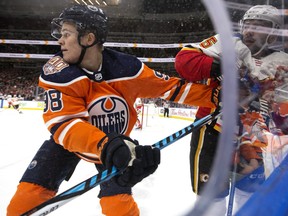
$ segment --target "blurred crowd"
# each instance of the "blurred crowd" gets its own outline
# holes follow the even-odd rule
[[[39,98],[39,94],[44,91],[37,88],[39,73],[39,72],[23,70],[15,69],[17,68],[12,69],[14,68],[8,70],[4,69],[0,72],[0,95],[5,98],[9,95],[13,96],[15,95],[20,98],[22,98],[25,100],[38,100]]]
[[[38,80],[40,73],[40,69],[39,71],[34,69],[33,70],[14,68],[7,69],[3,69],[0,73],[0,99],[6,99],[10,96],[19,98],[22,100],[43,100],[43,94],[44,90],[38,87]],[[162,107],[164,100],[160,98],[156,99],[142,99],[145,104],[153,103],[157,106]],[[171,102],[169,107],[180,108],[191,108],[190,106],[182,104],[177,104]]]

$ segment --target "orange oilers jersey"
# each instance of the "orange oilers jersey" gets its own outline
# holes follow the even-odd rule
[[[134,107],[135,98],[162,98],[180,103],[198,106],[215,107],[211,100],[212,88],[205,85],[189,83],[176,77],[170,77],[149,68],[138,59],[136,57],[108,49],[103,50],[103,61],[99,71],[95,72],[85,70],[76,65],[69,65],[62,58],[62,53],[58,54],[52,58],[44,65],[39,81],[39,86],[45,89],[45,107],[43,116],[45,124],[53,136],[55,142],[61,145],[69,151],[74,152],[88,161],[97,162],[101,152],[97,147],[98,142],[108,133],[115,132],[129,136],[137,120],[137,114]]]

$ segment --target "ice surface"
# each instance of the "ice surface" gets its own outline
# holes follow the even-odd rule
[[[183,215],[192,208],[196,198],[191,189],[189,173],[189,147],[190,135],[189,135],[169,146],[161,151],[161,165],[155,173],[144,180],[133,188],[133,195],[140,208],[141,216],[157,216],[161,215],[170,216],[179,216]],[[1,196],[0,207],[0,215],[6,215],[6,208],[16,189],[18,182],[30,161],[45,139],[49,139],[49,133],[44,125],[42,118],[42,111],[28,111],[24,110],[22,115],[14,110],[2,110],[0,114],[1,150],[0,165],[0,192]],[[146,127],[141,131],[136,129],[132,132],[131,137],[138,140],[140,144],[151,145],[169,135],[192,123],[189,121],[170,118],[158,118],[156,123],[150,127]],[[98,198],[99,186],[93,189],[68,203],[50,215],[59,216],[67,215],[96,216],[102,216]],[[81,161],[69,182],[65,182],[61,185],[59,193],[67,189],[96,174],[97,172],[91,163]]]

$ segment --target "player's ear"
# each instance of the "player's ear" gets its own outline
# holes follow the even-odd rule
[[[271,44],[275,42],[276,42],[277,38],[277,35],[270,35],[268,38],[267,42],[269,43],[267,44]]]
[[[87,38],[87,45],[91,45],[95,42],[96,38],[95,34],[93,33],[88,33]]]

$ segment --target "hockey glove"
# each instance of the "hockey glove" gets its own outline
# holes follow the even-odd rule
[[[124,171],[118,176],[116,178],[117,183],[121,186],[126,187],[131,187],[141,181],[146,177],[153,173],[157,168],[160,163],[160,150],[157,148],[153,148],[150,146],[143,146],[139,145],[137,141],[130,138],[124,135],[114,133],[110,133],[99,142],[98,148],[104,145],[100,157],[103,164],[106,168],[111,168],[113,165],[120,170],[124,169]]]
[[[220,63],[214,60],[211,66],[210,77],[211,77],[219,81],[219,83],[223,80],[223,76],[221,72],[221,68]]]
[[[156,148],[152,148],[151,146],[136,146],[135,150],[136,152],[136,158],[133,162],[132,166],[130,166],[117,178],[117,182],[120,186],[127,187],[132,187],[139,182],[140,182],[145,178],[151,174],[154,173],[160,163],[160,149]]]
[[[100,158],[104,166],[109,169],[113,166],[114,166],[119,169],[122,169],[127,167],[127,166],[132,164],[132,162],[135,158],[135,146],[139,144],[136,140],[132,140],[131,138],[124,135],[113,133],[109,133],[99,142],[98,147],[99,148],[103,148],[101,152]]]

